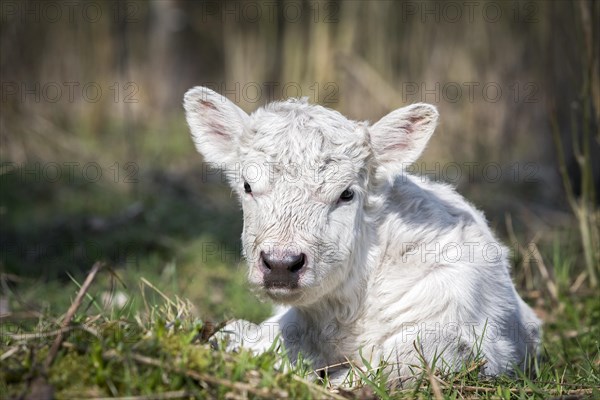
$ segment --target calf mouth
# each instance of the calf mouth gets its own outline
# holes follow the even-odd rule
[[[298,289],[299,285],[299,273],[275,273],[273,272],[269,274],[265,274],[263,278],[263,282],[264,288],[268,290],[273,289],[287,289],[291,290]]]
[[[290,304],[294,303],[302,297],[303,291],[297,286],[293,287],[285,286],[271,286],[269,287],[265,286],[264,289],[265,294],[272,300],[279,303],[285,303]]]
[[[299,274],[296,273],[292,274],[288,273],[284,274],[271,273],[263,276],[263,287],[269,297],[273,299],[281,299],[290,297],[295,297],[299,291]]]

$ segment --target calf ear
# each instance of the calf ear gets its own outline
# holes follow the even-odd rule
[[[370,128],[371,143],[381,172],[391,178],[417,159],[424,149],[437,124],[438,112],[434,106],[423,103],[417,103],[394,111],[385,116]]]
[[[226,168],[223,164],[233,164],[236,160],[237,141],[242,132],[248,124],[249,116],[242,110],[228,99],[210,89],[203,87],[194,87],[186,92],[184,99],[184,106],[187,120],[195,146],[207,162],[216,163]]]

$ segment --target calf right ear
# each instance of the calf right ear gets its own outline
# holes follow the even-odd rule
[[[231,101],[210,89],[203,87],[194,87],[186,92],[184,99],[184,106],[187,120],[195,146],[207,162],[230,165],[237,161],[237,142],[244,129],[248,126],[249,116]]]
[[[417,103],[391,112],[369,128],[372,146],[378,163],[378,173],[391,179],[418,158],[424,149],[436,126],[438,117],[438,112],[434,106],[423,103]]]

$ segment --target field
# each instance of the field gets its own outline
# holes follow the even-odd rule
[[[57,19],[44,2],[33,1],[28,13],[17,2],[3,1],[0,29],[2,97],[0,125],[0,397],[10,399],[58,399],[317,398],[511,398],[600,398],[600,200],[600,136],[599,31],[600,5],[593,2],[482,2],[483,9],[502,11],[495,21],[475,8],[474,21],[458,20],[442,2],[304,2],[291,0],[268,20],[269,2],[231,2],[229,11],[218,3],[204,2],[207,8],[188,2],[90,2]],[[489,379],[477,375],[484,361],[478,359],[457,373],[445,374],[433,365],[416,365],[417,385],[402,389],[374,366],[353,370],[353,389],[334,388],[316,376],[307,364],[287,365],[280,348],[259,356],[221,351],[210,337],[226,320],[241,318],[259,322],[271,314],[274,305],[252,293],[246,282],[244,261],[240,256],[242,217],[238,202],[220,175],[207,170],[190,139],[180,102],[186,89],[199,83],[216,88],[249,112],[272,99],[301,95],[358,120],[374,121],[396,107],[423,100],[439,107],[441,122],[415,173],[450,183],[487,215],[490,225],[511,251],[512,276],[518,291],[543,321],[543,354],[532,375]],[[311,11],[298,20],[285,13],[296,8]],[[251,4],[264,12],[262,22],[250,17]],[[102,17],[90,22],[90,13],[97,6]]]

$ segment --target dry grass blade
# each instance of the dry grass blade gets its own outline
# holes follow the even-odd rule
[[[353,362],[349,360],[347,361],[346,361],[334,364],[328,365],[324,367],[316,369],[313,372],[318,375],[319,375],[320,372],[326,372],[331,369],[338,367],[349,366],[353,363]]]
[[[534,288],[534,283],[533,274],[531,268],[530,262],[528,262],[528,256],[523,251],[520,245],[516,234],[514,228],[511,215],[507,213],[505,216],[505,224],[510,241],[513,245],[518,251],[523,259],[522,263],[523,274],[524,276],[525,286],[529,292],[531,290]]]
[[[96,275],[105,264],[96,261],[81,287],[75,299],[68,310],[63,320],[58,334],[49,352],[44,365],[44,369],[46,370],[50,367],[55,358],[64,338],[64,331],[69,325],[75,313],[82,303],[84,297],[92,283]]]
[[[170,298],[159,289],[146,279],[142,277],[141,282],[152,289],[162,297],[169,305],[177,307],[177,304],[170,299]]]
[[[3,336],[6,336],[13,340],[24,341],[37,339],[59,335],[70,331],[74,329],[74,327],[62,327],[59,329],[48,332],[40,332],[21,334],[3,334]]]
[[[581,273],[580,273],[571,286],[569,290],[570,293],[573,294],[577,293],[582,286],[585,281],[587,277],[587,273],[585,271]]]
[[[479,370],[485,365],[487,364],[487,360],[481,359],[483,360],[474,361],[468,366],[463,370],[458,373],[453,379],[454,381],[462,379],[467,376],[474,371]]]
[[[536,243],[532,242],[531,245],[533,249],[532,255],[540,272],[541,277],[546,285],[548,292],[551,296],[554,302],[558,304],[559,303],[558,292],[556,285],[552,279],[548,270],[544,262]]]
[[[13,355],[18,352],[19,348],[19,346],[14,346],[12,347],[1,355],[0,357],[0,361],[3,361],[9,358]]]

